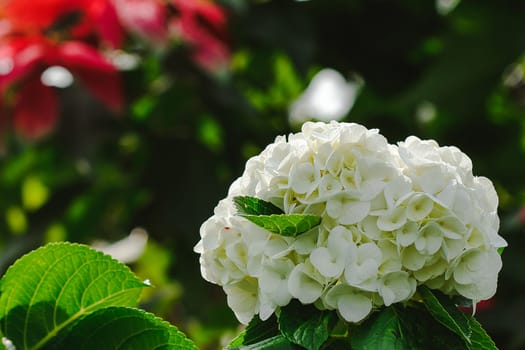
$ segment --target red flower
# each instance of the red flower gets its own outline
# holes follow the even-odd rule
[[[164,1],[160,0],[113,0],[118,16],[123,26],[132,32],[144,38],[152,40],[157,44],[164,44],[167,38],[167,25],[168,9]]]
[[[191,45],[194,52],[194,58],[199,65],[211,70],[216,70],[225,67],[230,57],[230,52],[227,43],[226,15],[223,9],[214,3],[206,0],[171,0],[179,14],[177,14],[171,23],[172,29],[176,33]]]
[[[118,73],[114,66],[107,62],[96,49],[82,42],[72,41],[56,44],[42,37],[17,38],[3,43],[0,47],[0,68],[4,64],[5,70],[2,75],[0,70],[0,93],[5,100],[3,108],[2,117],[6,115],[5,109],[9,109],[12,113],[11,118],[14,128],[26,138],[35,139],[48,133],[55,125],[57,118],[57,103],[55,94],[52,88],[43,84],[41,80],[42,71],[51,66],[60,66],[69,70],[88,89],[103,102],[111,108],[118,110],[122,107],[121,85]],[[13,89],[15,97],[10,100],[5,98],[10,94]]]
[[[142,37],[152,41],[157,44],[165,44],[170,36],[180,40],[189,45],[192,50],[194,60],[204,68],[214,71],[225,67],[230,57],[230,53],[227,43],[226,16],[224,10],[213,2],[205,0],[171,0],[172,9],[162,0],[113,0],[119,17],[124,27]]]
[[[110,0],[4,0],[0,0],[0,16],[1,20],[0,29],[0,35],[44,35],[59,36],[63,39],[83,39],[96,37],[113,47],[118,47],[122,41],[123,33],[114,8]]]

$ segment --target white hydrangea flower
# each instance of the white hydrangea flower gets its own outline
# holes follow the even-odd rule
[[[499,234],[498,198],[490,179],[473,176],[471,160],[456,147],[440,147],[434,140],[424,140],[411,136],[396,145],[391,144],[378,132],[353,123],[318,123],[307,122],[299,133],[278,137],[259,154],[247,161],[245,171],[230,187],[227,197],[219,202],[212,217],[203,223],[200,230],[201,239],[194,249],[200,254],[201,272],[204,278],[223,287],[227,295],[228,304],[241,323],[247,323],[257,314],[263,321],[293,300],[336,311],[348,322],[360,322],[375,308],[412,299],[418,285],[424,285],[451,295],[458,294],[473,300],[489,299],[495,292],[502,261],[496,250],[507,244]],[[320,226],[295,237],[287,237],[267,231],[237,214],[233,201],[234,196],[252,196],[271,202],[287,214],[306,213],[321,216]]]
[[[324,290],[325,278],[318,272],[316,270],[308,260],[295,266],[290,275],[288,281],[288,288],[293,297],[305,304],[314,303],[322,294]]]
[[[371,312],[373,305],[371,298],[366,294],[353,287],[344,284],[340,284],[330,289],[324,297],[324,304],[330,309],[336,309],[343,319],[349,322],[358,322],[362,320]]]

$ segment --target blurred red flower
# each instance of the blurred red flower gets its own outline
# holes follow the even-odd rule
[[[195,61],[203,67],[209,70],[214,71],[225,67],[230,59],[230,52],[228,42],[226,15],[223,9],[213,2],[205,0],[172,0],[173,5],[178,13],[174,17],[170,24],[171,30],[177,34],[184,40],[189,43],[193,50],[193,54]]]
[[[230,57],[230,52],[227,37],[227,20],[225,12],[221,7],[214,3],[206,0],[170,0],[168,7],[166,1],[158,0],[113,0],[119,17],[124,27],[130,31],[157,44],[166,44],[169,39],[173,39],[183,42],[190,47],[195,62],[207,70],[215,71],[225,67]]]
[[[74,39],[90,39],[97,38],[104,44],[108,44],[113,47],[119,47],[123,38],[123,32],[114,8],[110,0],[32,0],[0,0],[0,35],[23,35],[27,36],[38,35],[45,35],[63,40]]]
[[[125,28],[131,32],[136,34],[145,39],[151,40],[156,44],[165,44],[167,37],[167,28],[168,8],[163,0],[113,0],[118,17]]]
[[[121,82],[116,68],[105,59],[96,49],[82,42],[72,41],[57,44],[43,37],[33,37],[31,38],[15,38],[2,44],[0,48],[0,66],[5,69],[0,76],[0,93],[4,96],[9,96],[14,89],[14,98],[6,100],[4,107],[11,107],[12,114],[11,118],[14,128],[23,136],[30,139],[34,139],[46,134],[54,127],[57,117],[57,102],[53,88],[44,84],[41,77],[46,68],[54,66],[65,67],[95,96],[111,108],[118,110],[122,107]]]
[[[190,46],[194,61],[207,70],[216,71],[226,67],[230,54],[227,43],[225,10],[212,2],[203,0],[5,0],[0,0],[0,105],[0,130],[9,123],[24,137],[34,139],[47,134],[56,124],[58,109],[57,97],[49,83],[42,79],[42,74],[56,65],[74,77],[101,101],[114,110],[121,110],[123,102],[120,78],[116,68],[100,53],[103,48],[119,48],[123,42],[124,29],[137,34],[158,46],[167,45],[172,38]]]

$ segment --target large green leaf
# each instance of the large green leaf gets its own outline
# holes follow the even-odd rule
[[[335,311],[322,311],[310,305],[303,305],[296,301],[282,308],[279,317],[279,328],[281,332],[288,340],[309,350],[319,350],[328,338],[331,331],[337,322],[338,317]]]
[[[470,336],[471,332],[468,322],[464,314],[459,311],[449,298],[443,295],[437,296],[426,286],[419,286],[419,292],[423,300],[425,306],[432,316],[439,322],[447,328],[461,337],[467,344],[471,344]]]
[[[475,318],[460,311],[455,304],[454,299],[451,298],[438,291],[433,291],[424,286],[420,286],[419,292],[427,309],[436,320],[449,329],[460,336],[464,340],[466,345],[469,350],[485,349],[490,350],[497,349],[496,345]]]
[[[237,196],[232,199],[238,211],[239,215],[262,215],[283,214],[282,210],[273,204],[269,202],[255,197],[245,196]]]
[[[12,341],[18,350],[27,349],[39,349],[54,340],[59,334],[85,315],[111,305],[122,306],[136,306],[144,283],[135,277],[129,268],[108,256],[82,245],[67,243],[59,243],[45,246],[25,255],[12,265],[0,281],[0,324],[3,335]]]
[[[394,307],[399,323],[400,334],[406,350],[410,349],[441,350],[445,349],[450,350],[467,350],[466,344],[459,336],[442,325],[433,318],[426,309],[418,307],[405,307],[397,303]]]
[[[57,347],[61,349],[90,350],[90,349],[103,350],[136,349],[177,350],[199,350],[182,332],[175,327],[151,314],[135,308],[119,307],[109,307],[90,314],[80,320]]]
[[[466,350],[467,348],[461,339],[454,333],[449,330],[433,319],[425,309],[417,307],[406,307],[396,304],[383,309],[375,314],[363,323],[352,328],[350,335],[353,350],[384,350],[382,349],[403,350],[423,349],[428,350]]]
[[[271,232],[286,236],[290,236],[294,237],[302,233],[306,232],[320,224],[321,220],[319,216],[307,214],[275,214],[271,215],[242,215],[246,218],[257,225]]]

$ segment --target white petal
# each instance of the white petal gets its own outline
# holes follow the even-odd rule
[[[320,197],[324,198],[328,198],[337,194],[341,192],[343,188],[339,180],[334,176],[330,174],[325,174],[321,179],[318,189]]]
[[[257,280],[252,278],[248,278],[238,282],[224,286],[224,289],[227,295],[227,301],[228,305],[234,312],[239,321],[244,324],[248,324],[249,322],[258,311],[258,287]]]
[[[317,185],[318,179],[318,175],[312,163],[304,162],[306,163],[301,163],[296,166],[292,168],[290,175],[289,182],[292,189],[297,193],[302,194],[312,192]]]
[[[273,303],[279,306],[283,306],[289,303],[291,296],[288,290],[288,278],[290,273],[294,267],[294,264],[288,259],[277,260],[272,260],[264,262],[259,278],[259,285],[261,292],[265,294]]]
[[[402,227],[398,230],[395,231],[395,237],[398,244],[402,247],[406,247],[414,243],[419,233],[419,227],[417,223],[413,222],[408,222]]]
[[[443,173],[442,165],[434,165],[430,166],[427,166],[420,170],[419,175],[416,181],[424,192],[430,194],[434,194],[438,193],[444,189],[447,183],[447,181]]]
[[[316,246],[318,236],[318,232],[316,230],[312,230],[312,231],[302,234],[293,242],[291,246],[297,253],[305,255],[310,253]]]
[[[401,207],[396,207],[383,215],[379,216],[377,221],[377,225],[381,230],[386,231],[393,231],[398,229],[402,227],[406,222],[406,212],[405,208]]]
[[[337,301],[337,308],[340,314],[346,321],[351,322],[358,322],[362,320],[371,312],[372,308],[372,304],[371,300],[367,297],[363,295],[357,294],[347,294],[339,297]]]
[[[433,200],[426,195],[422,194],[415,194],[410,200],[407,205],[406,215],[408,219],[414,221],[419,221],[426,217],[432,210],[434,205]]]
[[[402,255],[402,264],[408,269],[413,271],[418,270],[424,266],[427,259],[427,256],[420,253],[416,250],[414,246],[409,246],[403,250]]]
[[[408,300],[415,293],[416,287],[416,281],[407,274],[409,273],[402,271],[386,274],[381,280],[380,286],[378,290],[379,294],[383,297],[384,303],[387,306],[397,302]]]
[[[352,200],[346,200],[343,205],[341,216],[339,218],[339,222],[344,225],[351,225],[357,223],[362,220],[368,215],[370,208],[370,202],[363,202]]]
[[[336,253],[331,251],[327,248],[323,247],[315,248],[311,253],[310,260],[312,264],[323,276],[331,278],[337,277],[341,275],[345,266],[346,260],[344,256],[337,256]]]
[[[315,271],[303,263],[300,263],[294,268],[291,273],[288,280],[288,288],[293,297],[297,298],[304,304],[309,304],[315,302],[321,295],[323,291],[323,285],[319,281],[316,275]]]
[[[389,207],[393,207],[400,199],[404,198],[411,193],[412,189],[412,184],[410,178],[403,176],[398,176],[391,181],[387,183],[384,189],[384,195],[387,203]]]

